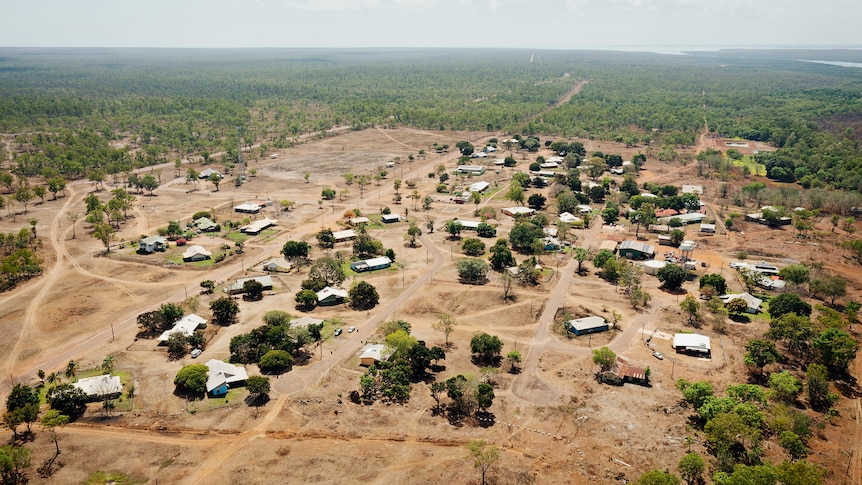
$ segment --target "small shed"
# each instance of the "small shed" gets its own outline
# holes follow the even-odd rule
[[[199,179],[208,179],[214,174],[220,177],[221,178],[223,178],[222,174],[215,170],[210,168],[208,168],[201,171],[198,176]]]
[[[710,341],[709,337],[698,334],[687,334],[679,333],[674,335],[673,340],[672,347],[679,353],[708,357],[710,357],[711,352]]]
[[[661,234],[669,233],[671,229],[669,225],[665,224],[650,224],[648,227],[648,232],[653,233],[663,233]]]
[[[328,286],[317,292],[318,302],[318,306],[327,306],[336,305],[344,302],[348,296],[348,292],[342,289],[334,288]]]
[[[662,234],[661,234],[659,235],[658,236],[658,241],[659,245],[670,246],[674,246],[674,244],[671,236]]]
[[[392,262],[387,256],[381,257],[350,263],[351,270],[358,272],[372,271],[382,269],[389,268]]]
[[[364,347],[362,352],[359,357],[360,365],[368,367],[376,364],[384,360],[388,360],[392,354],[392,350],[383,344],[369,344]]]
[[[363,225],[369,224],[370,223],[370,219],[366,217],[355,217],[348,220],[348,224],[352,226],[353,227],[357,227]]]
[[[578,319],[569,320],[566,324],[568,330],[576,335],[582,335],[606,331],[609,329],[609,325],[604,318],[597,316],[591,316]]]
[[[599,250],[607,250],[613,253],[615,253],[616,252],[618,243],[616,241],[610,240],[606,240],[601,242],[599,246]]]
[[[150,254],[156,251],[164,251],[167,246],[167,240],[161,236],[156,235],[143,238],[139,241],[139,251]]]
[[[716,225],[714,224],[700,224],[700,232],[706,234],[715,234],[716,232]]]
[[[655,256],[655,250],[654,246],[638,241],[627,240],[622,242],[619,249],[619,255],[630,259],[653,259]]]
[[[381,218],[382,222],[388,224],[393,223],[400,222],[400,215],[398,214],[393,214],[389,213],[391,214],[385,214],[381,215]]]

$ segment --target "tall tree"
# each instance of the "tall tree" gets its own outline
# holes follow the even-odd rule
[[[453,332],[458,323],[450,313],[442,313],[438,315],[438,319],[433,323],[432,328],[444,334],[445,340],[444,346],[447,348],[450,346],[449,341],[449,337]]]
[[[473,440],[468,443],[467,447],[469,451],[468,457],[473,463],[474,468],[480,470],[481,476],[481,484],[486,485],[486,475],[488,471],[499,459],[499,450],[496,446],[490,445],[483,440]]]

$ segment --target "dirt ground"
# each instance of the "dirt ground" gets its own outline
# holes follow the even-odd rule
[[[214,210],[219,221],[240,219],[230,208],[246,200],[270,198],[276,204],[258,217],[278,218],[277,233],[248,239],[243,251],[206,270],[165,263],[167,255],[137,256],[128,246],[103,256],[104,247],[89,236],[86,222],[71,225],[66,213],[83,211],[82,197],[95,189],[90,183],[71,183],[65,197],[32,206],[29,213],[0,219],[0,231],[18,231],[32,216],[46,248],[46,273],[0,298],[3,398],[13,381],[35,382],[36,370],[62,371],[71,358],[83,369],[94,368],[110,353],[117,357],[116,367],[134,374],[134,409],[104,417],[95,407],[81,420],[59,430],[63,467],[50,479],[33,478],[36,483],[80,483],[95,470],[113,470],[163,483],[341,483],[354,479],[366,483],[478,483],[479,476],[466,459],[465,442],[481,438],[502,448],[501,459],[490,472],[491,483],[621,483],[654,468],[674,470],[680,457],[690,450],[706,452],[690,428],[673,383],[678,378],[713,380],[717,389],[748,378],[742,362],[744,341],[768,328],[766,320],[729,324],[728,334],[720,337],[707,326],[699,331],[712,337],[714,351],[711,360],[675,355],[666,336],[685,327],[677,303],[685,296],[662,292],[655,277],[643,276],[652,301],[646,310],[634,312],[618,289],[591,275],[575,275],[572,258],[545,254],[540,264],[553,270],[536,288],[514,287],[514,300],[503,302],[501,282],[494,277],[483,287],[459,284],[453,262],[463,256],[458,242],[449,240],[439,227],[453,217],[475,220],[472,205],[457,205],[433,191],[438,179],[426,176],[442,163],[449,172],[456,166],[457,150],[437,155],[430,146],[466,139],[478,146],[496,134],[369,129],[312,141],[249,164],[258,173],[239,189],[223,183],[219,191],[204,181],[194,185],[176,177],[173,166],[160,168],[162,184],[153,197],[138,195],[138,206],[119,234],[120,245],[178,219],[184,224],[196,210]],[[258,262],[277,254],[286,239],[312,239],[321,226],[340,229],[347,209],[375,215],[386,205],[422,226],[431,218],[439,228],[411,248],[404,243],[407,222],[371,228],[369,233],[397,252],[394,268],[354,277],[376,285],[382,301],[368,313],[341,306],[314,309],[312,317],[336,317],[359,331],[327,340],[307,361],[273,382],[272,400],[259,410],[243,404],[241,392],[217,408],[188,402],[174,394],[173,375],[192,359],[171,362],[152,340],[136,340],[135,316],[166,302],[197,296],[203,279],[225,282],[257,273]],[[496,386],[492,421],[454,426],[434,413],[429,383],[418,383],[406,405],[355,405],[347,399],[364,370],[355,356],[381,320],[407,319],[418,339],[441,345],[444,336],[430,328],[441,312],[451,313],[458,322],[440,379],[481,370],[470,361],[469,338],[480,329],[501,337],[505,353],[516,348],[525,358],[521,374],[510,374],[506,363],[491,378]],[[823,261],[827,270],[852,278],[848,298],[860,298],[858,269],[837,246],[844,236],[833,233],[825,217],[808,240],[795,239],[792,229],[776,230],[742,222],[733,233],[704,236],[689,232],[698,245],[694,258],[709,265],[697,271],[722,273],[735,291],[743,288],[728,265],[743,248],[750,258],[781,263]],[[263,313],[277,308],[298,316],[293,298],[308,270],[275,275],[275,289],[259,302],[240,301],[240,325],[208,329],[209,345],[200,359],[227,359],[230,338],[260,325]],[[851,458],[858,453],[860,401],[844,397],[838,407],[842,415],[824,427],[810,459],[832,469],[835,483],[852,483]],[[595,380],[590,350],[606,344],[633,365],[650,367],[652,387],[600,385]],[[702,183],[711,217],[742,210],[717,199],[721,182],[697,178],[695,167],[649,159],[639,181]],[[618,329],[590,337],[569,338],[552,331],[552,319],[563,311],[596,313],[610,319],[619,314]],[[495,169],[491,155],[485,176],[495,195],[482,203],[497,208],[498,234],[507,234],[514,221],[499,212],[512,169]],[[394,204],[392,180],[415,180],[419,193],[437,198],[429,212],[408,200]],[[373,181],[361,199],[357,185],[345,186],[344,166],[355,174],[373,173],[398,156],[400,160],[379,186]],[[634,237],[634,228],[607,229],[596,223],[591,229],[572,231],[581,246],[596,247],[605,237]],[[37,429],[32,462],[39,463],[53,453],[47,433]],[[631,156],[642,149],[583,140],[588,149]],[[319,206],[321,189],[331,188],[350,194]],[[209,318],[208,303],[216,296],[199,295],[197,313]],[[192,241],[213,249],[224,241],[206,236]],[[519,171],[542,152],[523,156],[515,151]],[[284,198],[298,203],[289,214],[275,209]],[[684,290],[696,294],[696,283],[686,283]],[[653,348],[665,354],[664,361],[652,357]],[[333,250],[350,252],[350,245],[340,244]],[[781,460],[780,449],[767,452]]]

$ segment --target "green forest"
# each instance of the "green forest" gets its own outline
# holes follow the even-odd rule
[[[407,126],[437,130],[475,130],[612,140],[660,152],[693,144],[705,127],[714,134],[770,142],[780,150],[757,155],[772,180],[815,187],[862,191],[862,155],[858,149],[862,129],[862,69],[803,62],[799,59],[862,61],[859,51],[732,50],[674,55],[603,51],[580,51],[383,49],[379,50],[277,49],[44,49],[0,48],[0,131],[8,138],[1,154],[6,174],[71,179],[118,174],[138,167],[222,151],[235,158],[240,135],[245,146],[261,143],[263,149],[289,147],[298,136],[344,125],[359,130],[372,126]],[[587,81],[580,93],[564,103],[559,103],[580,81]]]

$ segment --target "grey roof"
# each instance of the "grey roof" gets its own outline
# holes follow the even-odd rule
[[[600,327],[608,325],[604,318],[597,316],[590,316],[582,318],[570,320],[568,322],[571,328],[573,328],[579,331],[583,331]]]
[[[619,248],[620,252],[621,251],[629,249],[634,250],[640,252],[644,254],[655,254],[655,247],[649,244],[639,241],[626,240],[622,242]]]
[[[734,299],[739,298],[743,299],[748,305],[749,309],[756,311],[759,311],[762,301],[761,299],[757,298],[750,294],[746,292],[739,294],[729,294],[721,295],[719,298],[724,301],[727,302]]]

